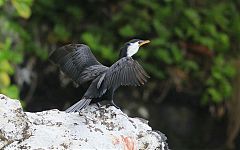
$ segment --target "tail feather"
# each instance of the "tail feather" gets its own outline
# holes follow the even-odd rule
[[[70,107],[66,110],[64,111],[68,113],[71,112],[77,112],[81,111],[81,110],[89,105],[91,101],[91,99],[84,99],[86,98],[82,99]]]

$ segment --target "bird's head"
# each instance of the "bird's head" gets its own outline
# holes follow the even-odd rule
[[[131,41],[125,43],[124,45],[120,50],[120,58],[125,57],[130,57],[137,53],[139,49],[139,47],[150,42],[149,40],[131,39],[133,40],[129,40]]]

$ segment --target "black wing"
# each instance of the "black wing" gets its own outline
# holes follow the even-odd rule
[[[52,52],[49,57],[52,62],[58,65],[63,72],[71,78],[77,83],[81,84],[88,81],[95,79],[98,75],[104,72],[108,67],[104,66],[101,63],[100,64],[92,53],[89,47],[83,44],[70,44],[61,47],[58,49]]]
[[[100,79],[97,85],[97,88],[102,90],[100,91],[105,91],[108,89],[115,89],[119,87],[121,85],[131,85],[138,86],[142,85],[147,82],[147,78],[149,78],[149,75],[147,74],[139,63],[131,58],[132,57],[125,57],[119,60],[110,67],[109,68],[102,76],[103,77],[102,80]]]

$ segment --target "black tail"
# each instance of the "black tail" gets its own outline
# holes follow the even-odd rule
[[[82,99],[70,107],[66,110],[64,111],[68,113],[71,112],[77,112],[81,111],[81,110],[89,105],[91,101],[91,99],[86,99],[84,98]]]

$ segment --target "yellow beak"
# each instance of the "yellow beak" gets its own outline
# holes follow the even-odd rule
[[[139,45],[139,47],[145,44],[150,43],[150,40],[144,40],[146,41],[142,41]]]

